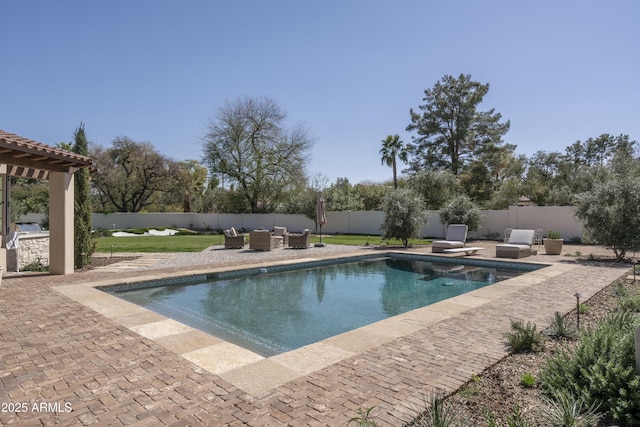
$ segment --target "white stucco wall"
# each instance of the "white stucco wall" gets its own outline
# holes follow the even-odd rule
[[[93,214],[93,227],[110,229],[166,227],[208,229],[217,230],[232,228],[249,230],[260,228],[271,229],[275,226],[286,226],[290,231],[299,232],[306,228],[317,230],[314,221],[303,215],[271,214],[226,214],[162,213],[117,213],[113,214]],[[514,206],[506,210],[487,210],[479,230],[469,233],[469,238],[484,239],[493,234],[501,239],[505,228],[554,230],[560,232],[564,238],[582,237],[583,233],[582,225],[573,215],[572,206],[556,206],[536,207],[530,206],[518,207]],[[384,218],[384,211],[329,211],[327,215],[327,224],[322,228],[323,233],[362,234],[381,235],[380,226]],[[446,233],[446,227],[441,222],[437,211],[429,211],[426,225],[421,232],[424,237],[442,238]]]

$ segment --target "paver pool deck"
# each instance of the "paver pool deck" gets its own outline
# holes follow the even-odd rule
[[[630,265],[579,261],[571,257],[540,254],[517,261],[550,264],[546,268],[348,332],[290,352],[266,358],[126,302],[95,288],[106,285],[230,269],[384,251],[361,247],[329,247],[300,250],[279,249],[265,253],[243,250],[222,250],[215,246],[196,256],[187,254],[146,255],[137,260],[66,276],[42,274],[5,275],[0,290],[0,424],[26,426],[55,425],[175,425],[238,426],[242,425],[345,426],[360,408],[374,407],[372,413],[380,424],[398,426],[410,420],[422,407],[432,390],[455,391],[474,376],[509,354],[504,338],[513,318],[534,322],[541,330],[555,311],[567,312],[576,305],[575,293],[580,292],[582,302],[630,271]],[[579,250],[586,254],[612,254],[604,248],[565,246],[563,254]],[[482,259],[496,259],[492,243],[483,241],[473,245],[487,248],[475,257]],[[430,253],[430,248],[417,248],[413,253]]]

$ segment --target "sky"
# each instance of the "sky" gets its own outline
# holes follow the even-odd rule
[[[413,134],[405,130],[410,121],[409,111],[423,104],[424,92],[446,75],[470,74],[473,80],[491,86],[479,109],[485,111],[493,108],[512,124],[503,141],[517,146],[516,153],[529,156],[537,151],[564,151],[567,145],[606,133],[614,135],[626,134],[640,143],[640,3],[636,0],[541,0],[537,1],[477,0],[430,1],[426,0],[331,0],[316,2],[285,0],[255,1],[179,0],[25,0],[0,2],[0,129],[49,145],[71,141],[73,132],[82,121],[89,140],[106,148],[119,135],[150,143],[162,154],[175,160],[202,159],[203,136],[223,103],[245,97],[272,97],[288,115],[287,124],[304,124],[315,138],[306,173],[326,178],[329,183],[345,176],[351,183],[387,181],[393,176],[390,167],[381,164],[379,149],[387,135],[399,134],[404,143],[410,143]]]

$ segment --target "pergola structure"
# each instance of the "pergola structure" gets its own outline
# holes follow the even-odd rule
[[[49,180],[49,244],[50,260],[49,271],[53,274],[69,274],[74,272],[74,173],[83,168],[90,167],[94,164],[91,158],[31,140],[5,131],[0,130],[0,182],[2,197],[2,209],[0,209],[2,242],[0,250],[0,264],[6,272],[7,259],[6,254],[7,237],[10,231],[9,196],[10,192],[7,177],[12,176],[45,180]]]

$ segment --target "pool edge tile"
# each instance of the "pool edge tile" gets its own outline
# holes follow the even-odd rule
[[[232,343],[221,341],[221,342],[207,347],[180,354],[184,358],[206,370],[215,374],[220,375],[227,371],[242,367],[249,364],[264,360],[264,357],[257,354]]]

